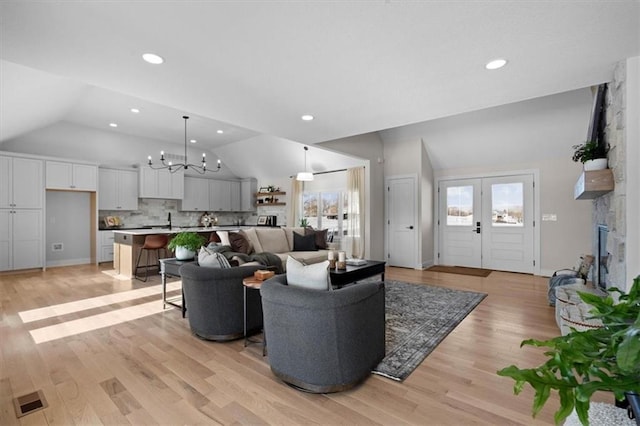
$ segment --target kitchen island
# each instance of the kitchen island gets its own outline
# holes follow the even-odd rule
[[[201,227],[175,227],[172,229],[163,228],[153,229],[128,229],[126,230],[114,229],[114,241],[113,262],[116,273],[123,277],[132,278],[135,276],[135,266],[137,258],[144,243],[146,236],[151,235],[168,235],[170,242],[171,236],[181,232],[195,232],[204,237],[208,241],[211,233],[215,231],[237,231],[243,228],[243,226],[215,226],[207,228]],[[173,254],[167,250],[167,257],[173,257]],[[142,264],[146,261],[143,254]]]

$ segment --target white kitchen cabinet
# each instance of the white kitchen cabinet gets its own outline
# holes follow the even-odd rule
[[[210,180],[209,185],[210,203],[210,207],[212,211],[231,211],[231,186],[229,181],[217,180]]]
[[[230,193],[230,211],[237,212],[241,210],[241,185],[239,181],[229,181]]]
[[[44,192],[43,171],[43,161],[34,159],[4,156],[0,156],[0,208],[32,208],[39,209],[43,207]]]
[[[247,179],[243,179],[240,183],[240,211],[256,211],[255,194],[257,191],[257,180],[253,178],[249,178]]]
[[[114,236],[113,231],[99,231],[99,238],[100,244],[98,254],[98,262],[108,262],[113,261],[114,255]]]
[[[138,210],[138,171],[128,170],[108,169],[100,168],[99,173],[98,210]]]
[[[43,254],[42,209],[2,209],[0,212],[0,271],[43,267]]]
[[[184,194],[184,170],[178,170],[172,173],[167,169],[152,169],[147,166],[142,166],[139,175],[139,198],[146,198],[179,199],[182,199]]]
[[[46,189],[52,189],[65,190],[88,191],[92,192],[97,190],[97,181],[98,171],[97,166],[93,165],[54,161],[46,161]]]
[[[185,211],[207,211],[211,210],[210,206],[209,189],[209,179],[198,178],[185,176],[184,181],[184,196],[180,206],[180,210]]]

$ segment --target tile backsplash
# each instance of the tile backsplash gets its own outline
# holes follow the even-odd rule
[[[100,210],[99,215],[100,222],[106,216],[120,216],[123,226],[127,227],[150,226],[160,226],[168,224],[168,213],[171,213],[172,225],[181,227],[192,226],[199,226],[201,217],[206,212],[187,212],[178,210],[178,200],[148,199],[139,199],[138,211],[122,211]],[[257,221],[257,214],[252,212],[208,212],[213,216],[218,217],[218,225],[235,225],[239,222],[248,225],[256,225]]]

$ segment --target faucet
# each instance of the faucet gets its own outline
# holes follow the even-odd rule
[[[169,228],[170,230],[172,229],[171,216],[171,212],[169,212],[168,215]]]

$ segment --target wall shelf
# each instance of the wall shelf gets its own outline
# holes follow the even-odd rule
[[[287,203],[280,201],[276,201],[278,200],[277,196],[285,196],[287,192],[277,191],[271,192],[259,192],[255,193],[256,201],[255,205],[259,207],[262,206],[285,206]]]
[[[579,178],[574,187],[574,198],[577,200],[590,199],[594,199],[599,197],[614,190],[614,181],[613,174],[611,169],[603,169],[605,170],[584,171]]]

